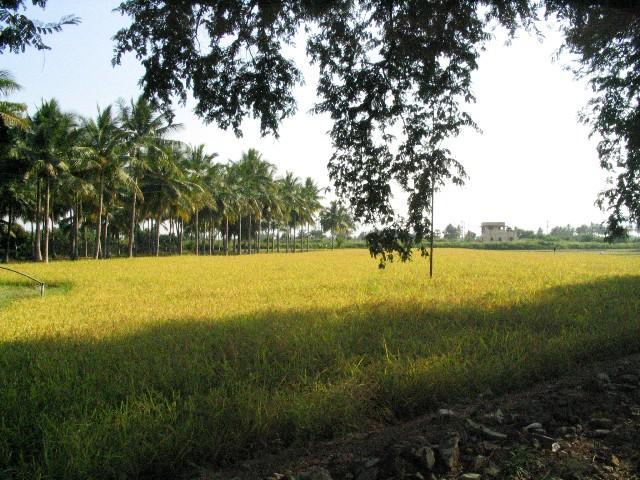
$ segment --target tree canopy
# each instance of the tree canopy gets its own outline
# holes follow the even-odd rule
[[[484,44],[491,38],[490,29],[497,23],[511,31],[532,26],[541,12],[558,17],[566,35],[566,47],[577,59],[576,73],[588,76],[594,88],[594,99],[584,118],[602,138],[599,149],[602,166],[617,173],[616,183],[602,194],[601,203],[610,210],[609,229],[614,236],[624,221],[639,222],[640,149],[638,96],[640,89],[640,4],[632,0],[582,2],[575,0],[453,0],[447,1],[333,0],[329,1],[297,0],[264,1],[250,0],[176,2],[165,0],[125,0],[118,9],[131,17],[133,23],[116,34],[115,64],[128,52],[134,52],[146,69],[141,81],[146,94],[168,107],[176,97],[184,102],[190,91],[196,100],[196,112],[204,119],[241,134],[241,121],[247,117],[259,118],[262,132],[278,135],[278,122],[297,111],[293,88],[303,80],[299,68],[284,52],[299,30],[306,29],[308,57],[321,69],[315,112],[328,112],[334,124],[330,132],[334,151],[328,167],[338,194],[348,200],[357,219],[387,226],[377,238],[376,251],[403,249],[429,235],[432,192],[447,179],[461,185],[465,178],[464,168],[443,145],[443,140],[457,136],[464,127],[477,128],[463,107],[473,100],[471,77]],[[392,179],[409,194],[407,219],[398,219],[390,204]]]
[[[23,53],[27,47],[34,47],[39,50],[45,50],[50,48],[44,43],[43,37],[55,32],[60,32],[65,25],[75,25],[81,22],[78,16],[72,15],[67,15],[55,22],[43,22],[29,17],[22,12],[26,9],[29,3],[36,7],[45,8],[47,0],[4,0],[0,0],[0,55],[7,49],[13,53]]]

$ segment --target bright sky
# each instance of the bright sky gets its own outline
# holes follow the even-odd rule
[[[598,193],[605,186],[606,174],[600,169],[596,151],[596,139],[588,139],[589,129],[577,122],[577,114],[587,103],[590,93],[585,84],[575,81],[561,62],[553,63],[552,58],[561,42],[561,35],[547,27],[543,43],[532,35],[523,32],[507,47],[505,35],[499,31],[480,59],[473,86],[477,102],[468,109],[484,133],[468,131],[450,142],[450,148],[466,168],[470,178],[464,187],[449,186],[436,195],[435,226],[442,230],[448,223],[461,224],[478,233],[482,221],[505,221],[508,225],[531,229],[602,221],[606,216],[593,205]],[[83,22],[47,38],[52,50],[43,52],[32,50],[20,55],[4,54],[2,69],[10,70],[24,89],[12,99],[25,102],[32,112],[44,99],[57,98],[65,109],[86,116],[95,115],[97,105],[103,107],[121,98],[129,99],[139,95],[138,81],[143,69],[132,55],[128,56],[120,67],[112,68],[113,34],[128,21],[112,10],[119,1],[59,0],[50,4],[46,11],[30,10],[41,20],[53,20],[70,13],[80,16]],[[204,125],[192,112],[192,106],[177,109],[177,121],[185,126],[177,137],[192,144],[204,143],[224,161],[239,158],[241,152],[251,147],[256,148],[283,173],[289,169],[301,177],[311,176],[322,186],[330,186],[326,165],[333,151],[327,133],[331,125],[328,117],[308,114],[315,100],[316,69],[307,65],[302,42],[293,54],[305,76],[306,85],[298,89],[298,114],[282,123],[279,139],[260,137],[257,123],[249,120],[243,125],[244,137],[240,139],[211,125]],[[404,196],[397,195],[393,204],[400,213],[404,212]]]

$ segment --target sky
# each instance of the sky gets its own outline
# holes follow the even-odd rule
[[[446,186],[435,196],[435,227],[442,230],[450,223],[478,233],[483,221],[505,221],[509,226],[533,230],[603,221],[606,215],[593,205],[599,192],[606,187],[607,174],[600,169],[596,149],[597,138],[589,139],[589,127],[578,123],[578,114],[590,99],[590,90],[584,81],[578,81],[564,67],[566,62],[552,60],[563,39],[554,25],[542,25],[544,40],[523,31],[509,43],[504,32],[498,29],[479,59],[479,68],[473,75],[473,89],[477,102],[466,107],[483,133],[467,130],[447,144],[470,176],[465,186]],[[81,18],[83,23],[47,37],[48,51],[27,50],[23,55],[3,54],[1,68],[9,70],[24,88],[11,99],[26,103],[32,113],[43,99],[57,98],[64,109],[86,117],[95,115],[98,106],[104,107],[120,98],[131,99],[141,94],[138,82],[144,70],[133,55],[126,56],[121,66],[112,67],[113,35],[128,23],[128,19],[111,10],[119,4],[117,0],[58,0],[50,3],[46,10],[30,9],[29,14],[44,21],[52,21],[72,12]],[[316,98],[317,69],[307,64],[303,37],[296,48],[290,52],[303,72],[305,85],[297,88],[298,113],[281,124],[279,139],[260,137],[257,121],[247,120],[243,125],[243,137],[239,139],[230,131],[219,130],[215,125],[205,125],[193,113],[193,102],[188,101],[186,106],[176,106],[176,121],[184,126],[175,137],[192,144],[205,143],[208,151],[218,153],[220,161],[235,160],[248,148],[256,148],[283,173],[288,170],[303,178],[310,175],[323,187],[331,185],[326,166],[332,152],[328,131],[332,128],[329,116],[309,114]],[[404,195],[394,189],[393,207],[401,214],[406,211]]]

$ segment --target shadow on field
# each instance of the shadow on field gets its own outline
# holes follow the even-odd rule
[[[568,371],[577,364],[640,351],[640,276],[607,278],[593,283],[556,287],[537,294],[533,301],[516,301],[508,306],[432,306],[390,302],[381,297],[378,302],[346,309],[284,310],[237,317],[216,323],[178,319],[115,338],[93,340],[55,337],[31,341],[3,342],[0,346],[0,472],[10,476],[93,477],[166,476],[199,465],[233,461],[309,438],[325,438],[380,422],[415,415],[444,402],[485,390],[504,391]]]

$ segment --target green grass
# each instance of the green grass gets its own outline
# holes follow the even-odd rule
[[[216,465],[313,438],[327,438],[371,424],[409,417],[490,387],[498,393],[567,371],[581,363],[640,351],[640,256],[565,252],[500,252],[444,249],[436,251],[436,278],[428,280],[424,260],[405,265],[391,264],[382,272],[363,250],[234,257],[196,257],[24,264],[19,267],[53,285],[65,285],[55,294],[41,298],[21,298],[0,307],[0,476],[23,478],[98,478],[171,476],[199,465]]]

